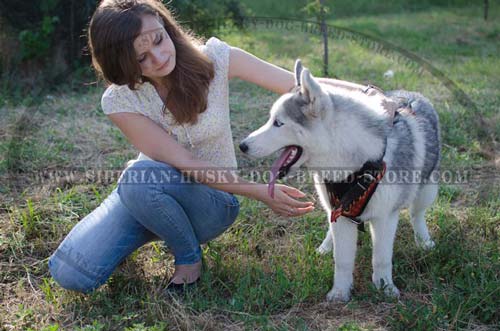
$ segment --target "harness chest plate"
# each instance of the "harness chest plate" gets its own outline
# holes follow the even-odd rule
[[[326,181],[325,184],[329,197],[330,203],[332,208],[331,217],[331,222],[336,222],[339,216],[344,216],[348,218],[357,225],[363,224],[357,217],[361,215],[376,189],[386,170],[386,164],[381,159],[377,161],[367,161],[360,170],[352,174],[345,180],[341,182],[332,182]]]

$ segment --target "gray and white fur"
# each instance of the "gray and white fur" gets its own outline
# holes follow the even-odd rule
[[[335,268],[333,286],[327,296],[328,301],[348,301],[351,294],[357,237],[357,226],[342,215],[335,223],[330,223],[331,208],[324,182],[328,180],[338,181],[345,178],[349,172],[336,173],[332,178],[332,171],[321,171],[321,169],[349,169],[353,171],[359,170],[366,161],[379,159],[382,155],[387,167],[386,173],[359,219],[369,223],[373,247],[372,262],[373,268],[372,281],[388,295],[399,296],[399,291],[392,281],[392,264],[393,246],[400,210],[409,207],[415,240],[420,247],[428,250],[434,246],[424,219],[425,210],[431,205],[437,196],[438,186],[436,175],[439,169],[440,155],[440,133],[438,115],[429,101],[418,93],[403,91],[393,91],[385,93],[370,93],[348,86],[320,84],[302,64],[298,59],[295,66],[296,86],[294,91],[283,95],[273,104],[268,121],[242,141],[247,154],[254,157],[264,157],[293,144],[302,147],[303,152],[299,160],[291,167],[293,171],[304,165],[313,175],[316,190],[328,218],[329,230],[324,241],[316,250],[321,253],[334,252]],[[398,112],[394,119],[390,115],[396,108],[407,110]],[[279,127],[273,124],[276,120],[283,124]]]

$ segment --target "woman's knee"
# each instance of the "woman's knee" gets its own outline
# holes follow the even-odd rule
[[[238,199],[234,195],[230,195],[232,196],[232,201],[231,203],[227,205],[228,211],[228,212],[227,216],[222,224],[226,229],[230,227],[235,221],[236,220],[240,210],[240,204]]]
[[[69,263],[55,254],[53,254],[49,259],[48,263],[49,271],[52,277],[59,285],[65,289],[83,293],[90,293],[99,287],[102,283],[96,278],[87,273],[83,272],[71,263]]]
[[[223,218],[222,225],[226,227],[228,227],[232,225],[235,221],[239,213],[240,209],[240,204],[238,198],[233,194],[224,193],[225,202],[224,205],[226,209],[226,217]]]
[[[238,200],[233,194],[231,200],[227,205],[223,206],[225,210],[223,215],[215,222],[211,223],[211,228],[204,227],[198,232],[198,236],[201,243],[205,243],[209,241],[214,239],[223,233],[234,223],[237,218],[240,209],[240,205]]]
[[[167,181],[179,181],[179,178],[182,176],[179,170],[165,163],[151,160],[142,160],[135,162],[124,170],[118,181],[118,186],[117,191],[122,201],[128,208],[132,207],[136,203],[140,203],[143,207],[143,202],[152,191],[152,189],[158,184],[164,183]]]

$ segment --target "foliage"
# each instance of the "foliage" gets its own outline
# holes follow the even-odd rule
[[[322,4],[320,0],[311,0],[307,5],[302,8],[302,12],[304,12],[307,16],[317,18],[317,22],[321,22],[323,18],[327,18],[331,11],[328,5]]]
[[[75,80],[83,79],[88,81],[93,79],[89,70],[81,70],[90,67],[90,59],[86,50],[86,31],[89,20],[97,5],[98,0],[70,0],[66,1],[58,0],[35,0],[31,1],[3,0],[0,4],[0,23],[7,24],[14,36],[9,36],[18,42],[17,51],[13,54],[0,54],[0,77],[2,81],[0,88],[0,104],[3,98],[16,103],[18,98],[12,99],[15,94],[25,98],[28,93],[33,97],[68,82],[68,78]],[[228,23],[240,26],[246,12],[245,7],[235,0],[181,0],[170,2],[164,0],[165,4],[175,13],[179,21],[192,28],[196,34],[207,36],[212,35],[221,23]],[[7,48],[0,48],[0,52],[13,52]],[[213,18],[224,18],[222,22]],[[80,81],[78,85],[84,85]]]
[[[56,16],[51,17],[49,16],[44,16],[41,25],[41,29],[31,30],[24,30],[19,33],[19,39],[21,42],[21,60],[26,60],[36,58],[42,58],[46,56],[51,48],[52,40],[52,35],[55,29],[55,24],[59,22],[59,18]]]
[[[218,28],[220,24],[231,23],[233,23],[237,26],[241,26],[242,19],[247,11],[246,7],[236,0],[220,0],[216,1],[210,0],[179,0],[172,3],[171,4],[173,12],[177,13],[179,20],[191,28],[195,33],[206,36],[212,35]]]

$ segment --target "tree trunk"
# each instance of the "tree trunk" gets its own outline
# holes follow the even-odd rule
[[[489,8],[488,0],[484,0],[484,20],[486,21],[488,17],[488,6]]]
[[[323,60],[324,62],[324,69],[323,67],[324,76],[327,77],[328,75],[328,34],[326,22],[326,14],[324,8],[324,0],[320,0],[320,7],[321,29],[323,38],[324,50]]]

